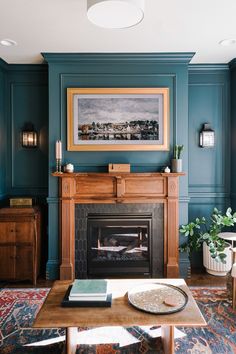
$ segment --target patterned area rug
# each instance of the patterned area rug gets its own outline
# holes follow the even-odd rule
[[[30,328],[49,290],[47,289],[0,289],[0,354],[26,354],[30,353],[41,354],[58,354],[63,353],[64,345],[64,329],[52,329],[38,330]],[[221,289],[191,288],[193,294],[209,326],[202,328],[178,328],[186,334],[186,336],[175,340],[175,350],[177,354],[182,354],[186,353],[191,354],[232,354],[236,353],[236,312],[232,310],[231,304],[227,298],[226,290]],[[89,329],[85,328],[78,329],[83,339],[87,338],[87,340],[80,342],[85,344],[78,344],[77,350],[77,354],[136,354],[163,353],[160,339],[155,337],[155,329],[147,331],[144,327],[131,327],[124,329],[123,336],[126,331],[125,339],[130,341],[129,345],[119,343],[95,344],[88,344],[94,335]],[[42,340],[46,340],[46,346],[39,345]]]

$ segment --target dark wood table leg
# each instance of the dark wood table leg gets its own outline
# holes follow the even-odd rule
[[[164,325],[162,325],[161,328],[161,336],[164,349],[164,353],[167,354],[174,354],[175,350],[174,349],[174,326],[168,325],[170,326]]]
[[[66,354],[74,354],[76,353],[77,343],[77,335],[78,331],[77,327],[69,327],[67,328],[66,329]]]

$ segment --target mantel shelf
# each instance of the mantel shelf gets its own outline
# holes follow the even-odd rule
[[[106,176],[110,176],[114,177],[115,176],[128,177],[128,176],[140,178],[141,177],[156,177],[160,176],[167,177],[176,177],[185,176],[186,174],[185,172],[175,173],[169,172],[171,173],[157,172],[144,172],[146,173],[140,172],[141,173],[134,172],[136,173],[130,172],[131,173],[123,172],[79,172],[67,173],[65,172],[61,173],[56,172],[52,173],[52,176],[61,178],[66,177],[73,177],[71,178],[77,177],[90,176],[99,177]]]

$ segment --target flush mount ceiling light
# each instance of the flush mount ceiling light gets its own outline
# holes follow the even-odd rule
[[[144,0],[87,0],[87,15],[89,20],[94,24],[100,27],[113,29],[126,28],[131,27],[141,22],[144,16]]]
[[[225,39],[220,41],[219,44],[223,46],[227,46],[234,45],[236,44],[236,40],[235,38],[231,38],[229,39]]]
[[[13,40],[9,39],[4,39],[0,41],[0,43],[2,46],[6,46],[8,47],[17,45],[17,42]]]

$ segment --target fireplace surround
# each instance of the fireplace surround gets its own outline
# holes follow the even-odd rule
[[[135,204],[75,204],[75,278],[119,276],[163,277],[164,273],[164,209],[162,203],[139,203]]]
[[[70,280],[75,278],[75,212],[77,204],[106,205],[114,207],[115,209],[127,204],[139,205],[144,204],[163,204],[163,276],[170,278],[175,278],[179,276],[179,256],[178,246],[179,234],[178,230],[179,226],[178,217],[179,192],[178,177],[184,175],[184,173],[61,173],[53,173],[53,176],[59,177],[60,183],[59,191],[60,199],[60,235],[61,253],[60,280]]]

